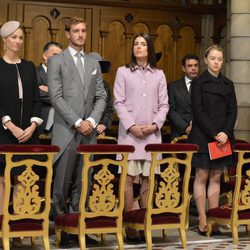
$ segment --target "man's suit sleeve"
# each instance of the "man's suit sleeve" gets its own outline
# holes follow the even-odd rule
[[[40,95],[40,99],[42,103],[50,104],[50,102],[49,93],[44,91],[43,91],[39,88]],[[45,85],[47,86],[47,83],[43,81],[46,79],[43,79],[41,70],[38,67],[37,69],[37,80],[38,86]],[[45,71],[44,74],[46,74]]]
[[[175,95],[176,88],[175,87],[175,83],[171,83],[169,84],[168,85],[169,105],[170,107],[168,115],[168,119],[170,120],[171,125],[175,127],[180,133],[184,133],[186,128],[189,126],[189,125],[176,110],[176,100],[177,102]]]
[[[106,99],[107,97],[106,92],[104,88],[103,81],[103,79],[100,66],[98,62],[97,62],[95,66],[95,67],[97,70],[97,75],[95,83],[96,84],[95,89],[95,93],[94,100],[95,100],[93,109],[90,114],[89,117],[93,118],[97,124],[100,121],[104,110],[106,106]]]

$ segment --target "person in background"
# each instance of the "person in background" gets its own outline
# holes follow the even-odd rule
[[[69,42],[69,47],[57,55],[49,58],[48,69],[48,78],[49,94],[51,103],[55,110],[53,130],[52,144],[60,146],[60,153],[55,156],[54,163],[55,175],[53,193],[53,215],[55,219],[58,215],[68,213],[69,207],[67,202],[70,186],[73,179],[71,197],[71,207],[73,211],[78,212],[81,189],[81,182],[83,162],[81,157],[77,154],[76,149],[79,144],[92,144],[96,143],[96,133],[95,129],[100,120],[106,104],[106,94],[103,85],[103,80],[100,66],[98,62],[86,54],[83,49],[85,44],[87,32],[86,22],[81,17],[71,17],[65,24],[65,34]],[[69,236],[63,233],[61,243],[65,247],[69,247]],[[97,242],[87,236],[86,243],[95,243]]]
[[[208,142],[216,141],[221,147],[229,140],[232,145],[234,142],[234,137],[233,133],[237,115],[237,102],[233,82],[224,76],[221,72],[224,57],[222,48],[216,45],[213,45],[205,51],[205,62],[208,68],[198,77],[192,81],[191,100],[193,116],[192,129],[188,137],[188,141],[199,145],[199,151],[193,155],[192,162],[192,167],[195,168],[194,193],[193,193],[197,208],[199,221],[198,232],[201,235],[205,235],[207,230],[206,209],[205,210],[206,197],[208,197],[208,209],[217,207],[219,202],[220,188],[220,183],[223,169],[232,164],[232,156],[228,156],[214,160],[210,160],[208,149]],[[216,226],[213,230],[213,234],[216,235],[222,234]],[[207,181],[209,182],[206,190]]]
[[[107,95],[106,106],[101,119],[99,123],[96,128],[97,133],[100,135],[109,135],[108,129],[112,123],[114,111],[113,103],[113,99],[111,93],[109,84],[107,81],[103,80],[104,87]],[[109,73],[110,68],[111,64],[110,61],[104,60],[99,54],[95,52],[90,52],[92,53],[87,54],[91,57],[97,60],[99,63],[100,64],[102,73]]]
[[[141,175],[140,204],[142,208],[146,208],[146,198],[148,190],[150,166],[151,164],[151,155],[144,150],[145,146],[150,143],[162,143],[161,132],[161,128],[163,125],[169,108],[165,74],[156,67],[156,58],[152,39],[148,33],[141,33],[134,38],[132,48],[131,59],[130,63],[125,66],[118,68],[116,75],[114,86],[114,106],[119,119],[118,144],[129,144],[135,146],[135,152],[129,155],[126,184],[125,189],[125,212],[133,209],[133,183],[137,175]],[[127,230],[127,241],[138,243],[140,240],[135,234]]]
[[[54,119],[54,110],[51,106],[48,90],[47,79],[47,73],[48,59],[52,56],[56,55],[62,51],[62,45],[56,42],[49,42],[44,46],[42,58],[43,58],[43,63],[38,66],[37,69],[38,84],[40,91],[40,97],[42,105],[41,110],[41,116],[44,122],[43,123],[38,129],[38,133],[41,134],[48,134],[52,132],[52,127]]]
[[[188,135],[192,128],[192,118],[191,95],[190,91],[191,89],[191,82],[198,76],[199,70],[199,59],[196,55],[192,54],[188,54],[183,57],[182,62],[182,69],[185,75],[180,79],[174,82],[168,84],[169,105],[170,105],[168,116],[169,122],[170,120],[171,134],[170,139],[172,140],[176,137],[178,137],[185,134]]]
[[[2,58],[0,58],[0,110],[1,123],[0,130],[0,144],[39,144],[39,140],[37,131],[37,127],[42,123],[42,119],[40,117],[40,108],[41,108],[39,96],[39,92],[37,84],[36,69],[35,65],[30,61],[26,61],[19,56],[24,42],[24,32],[22,27],[18,21],[8,21],[2,25],[0,33],[4,46],[4,53]],[[0,156],[0,214],[3,214],[4,186],[5,157]],[[16,179],[13,196],[15,196],[19,185]],[[13,171],[14,179],[19,173]],[[21,244],[20,238],[14,238],[18,240],[18,246]],[[16,245],[17,241],[13,241]]]

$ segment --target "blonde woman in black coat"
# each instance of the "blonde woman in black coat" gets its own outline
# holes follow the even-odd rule
[[[218,207],[220,191],[220,182],[223,169],[232,163],[232,157],[229,156],[210,161],[208,147],[208,142],[216,141],[222,145],[229,140],[232,144],[234,140],[233,132],[237,115],[237,104],[233,82],[228,79],[220,72],[223,62],[223,51],[218,45],[213,45],[206,50],[204,60],[208,68],[196,79],[192,82],[191,98],[193,117],[193,125],[192,130],[189,136],[189,141],[199,145],[199,152],[193,156],[192,165],[196,170],[194,185],[194,198],[196,203],[199,219],[199,234],[205,235],[207,228],[206,214],[205,207],[206,197],[208,197],[208,208]],[[220,234],[219,228],[214,228],[214,234]],[[209,180],[207,191],[206,184]]]
[[[0,58],[0,90],[0,116],[2,124],[0,124],[0,145],[7,144],[38,144],[39,140],[36,127],[42,123],[42,119],[40,119],[40,101],[37,83],[36,70],[35,65],[31,62],[20,58],[19,54],[22,48],[24,37],[23,29],[18,21],[8,21],[1,28],[0,33],[4,46],[4,54],[2,58]],[[2,207],[4,191],[4,180],[5,158],[0,155],[0,214],[2,214]],[[14,193],[18,189],[14,188]]]

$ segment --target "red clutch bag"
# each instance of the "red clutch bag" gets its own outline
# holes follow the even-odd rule
[[[222,146],[217,142],[216,141],[214,142],[208,143],[208,148],[209,152],[210,160],[212,160],[220,158],[227,156],[232,155],[232,151],[231,147],[230,142],[228,139],[227,142],[223,145]]]

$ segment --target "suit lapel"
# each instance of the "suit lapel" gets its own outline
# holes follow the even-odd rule
[[[191,102],[190,93],[187,88],[184,77],[182,80],[182,82],[180,82],[179,90],[180,92],[183,96],[183,97],[186,101],[188,103],[191,105]]]
[[[75,83],[76,83],[83,95],[84,95],[84,90],[83,86],[79,73],[77,69],[74,61],[68,49],[67,49],[63,52],[64,54],[64,62],[70,71]]]

